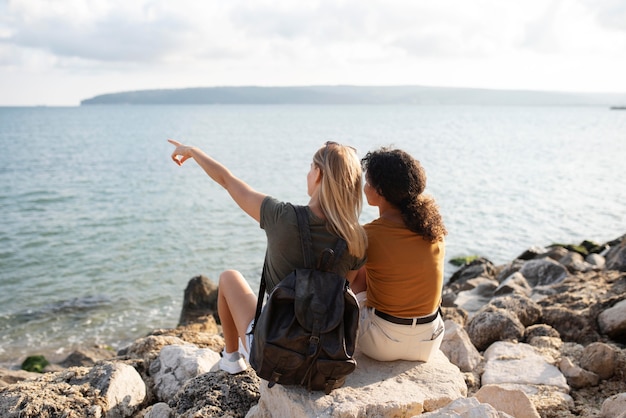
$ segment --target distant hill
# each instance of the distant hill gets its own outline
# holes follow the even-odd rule
[[[176,89],[146,90],[104,94],[81,101],[81,105],[169,105],[240,104],[269,105],[274,104],[370,104],[374,105],[389,104],[443,105],[486,105],[605,106],[610,107],[626,104],[626,93],[617,94],[601,93],[578,93],[508,90],[411,86],[322,86],[266,87],[243,86],[241,87],[207,87]]]

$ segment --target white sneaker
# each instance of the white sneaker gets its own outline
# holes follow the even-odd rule
[[[222,352],[223,356],[220,360],[219,367],[222,370],[227,372],[231,374],[235,374],[240,373],[246,370],[248,366],[243,356],[237,351],[233,353],[228,353]]]

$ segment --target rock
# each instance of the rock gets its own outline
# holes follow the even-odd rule
[[[586,262],[582,255],[576,252],[569,251],[566,255],[559,259],[559,263],[566,267],[570,273],[587,272],[593,270],[594,266]]]
[[[593,386],[597,386],[600,380],[598,375],[592,372],[585,370],[580,367],[575,365],[568,357],[563,357],[559,363],[559,368],[567,380],[568,384],[572,387],[578,389]]]
[[[608,252],[605,256],[606,262],[605,268],[609,270],[617,270],[622,272],[626,271],[626,238],[623,238],[620,244],[613,246]]]
[[[518,319],[516,315],[507,311],[493,307],[493,311],[482,311],[472,318],[466,328],[471,341],[478,350],[482,351],[486,349],[493,343],[497,341],[508,340],[520,340],[524,332],[524,327]]]
[[[144,418],[174,418],[174,413],[167,403],[159,402],[148,408],[143,417]]]
[[[146,337],[137,339],[129,346],[117,352],[119,357],[126,358],[138,358],[147,361],[151,361],[157,357],[163,347],[171,345],[184,345],[187,343],[178,337],[165,335],[163,336],[155,336],[151,335]]]
[[[179,325],[185,325],[204,322],[210,316],[214,317],[216,321],[220,321],[217,315],[217,300],[218,290],[217,285],[204,276],[202,275],[191,278],[184,292],[183,304],[179,321]]]
[[[179,418],[214,417],[244,417],[248,411],[259,401],[259,390],[260,380],[252,369],[247,370],[234,376],[222,371],[202,374],[188,381],[184,386],[169,403],[175,417]]]
[[[598,324],[601,332],[610,337],[616,339],[626,337],[626,299],[617,303],[610,308],[605,310],[598,315]]]
[[[463,266],[452,275],[448,281],[448,285],[461,285],[466,281],[476,277],[480,277],[495,278],[495,267],[492,262],[484,258],[478,258]]]
[[[595,373],[603,380],[609,379],[614,375],[618,362],[617,350],[605,343],[597,342],[584,347],[580,362],[581,367]]]
[[[522,390],[506,388],[496,385],[484,385],[474,396],[482,403],[486,403],[492,405],[496,410],[504,412],[516,418],[540,418],[539,414],[527,395]]]
[[[603,403],[601,409],[601,417],[606,418],[626,418],[626,393],[620,393],[607,398]]]
[[[560,338],[559,332],[552,327],[548,325],[544,324],[537,324],[526,327],[524,334],[524,340],[528,342],[534,337],[547,337]]]
[[[464,372],[470,372],[482,361],[482,357],[476,348],[475,348],[466,332],[462,326],[450,320],[445,320],[445,332],[440,349],[454,365]]]
[[[537,246],[532,246],[524,252],[515,258],[518,260],[525,260],[523,261],[534,259],[541,255],[544,255],[547,251],[547,249],[543,247]]]
[[[520,272],[515,272],[509,276],[503,281],[500,284],[494,291],[494,296],[499,296],[513,293],[514,294],[520,294],[525,296],[529,296],[531,294],[532,290],[530,286],[524,276]]]
[[[451,418],[455,417],[468,418],[512,418],[512,416],[502,412],[498,412],[494,407],[486,403],[480,403],[478,399],[473,397],[471,398],[462,398],[455,400],[446,406],[436,411],[423,414],[418,416],[423,418],[447,417]]]
[[[0,368],[0,388],[19,382],[29,379],[35,379],[41,376],[41,374],[34,372],[30,372],[23,370],[13,370]]]
[[[484,289],[489,289],[489,294],[493,295],[493,290],[498,286],[498,282],[493,278],[484,277],[480,276],[481,277],[476,277],[465,281],[458,286],[459,291],[463,291],[470,290],[480,287]]]
[[[357,370],[348,376],[344,386],[326,395],[322,392],[309,392],[298,386],[286,386],[276,385],[270,389],[263,380],[260,387],[261,396],[258,404],[249,411],[247,417],[341,417],[345,418],[371,416],[383,417],[404,416],[412,416],[439,409],[454,400],[467,395],[467,387],[460,371],[439,350],[432,360],[426,363],[405,361],[379,362],[370,359],[361,353],[356,352]]]
[[[509,383],[525,385],[538,385],[551,386],[565,392],[570,391],[564,376],[558,368],[550,364],[531,346],[525,343],[495,342],[484,352],[485,363],[482,381],[483,386],[490,384],[504,384]]]
[[[543,258],[545,259],[530,260],[523,264],[520,272],[526,279],[528,283],[531,287],[552,285],[563,281],[568,275],[567,269],[559,263],[549,258]]]
[[[211,316],[206,321],[201,324],[191,324],[183,326],[179,326],[174,329],[159,329],[151,331],[151,335],[156,336],[170,336],[178,338],[186,343],[192,344],[200,348],[209,348],[216,352],[221,352],[224,346],[224,340],[222,336],[218,334],[219,330],[215,321]]]
[[[561,349],[564,344],[560,338],[551,337],[543,336],[537,336],[530,339],[527,343],[530,345],[551,364],[556,364],[561,357]]]
[[[447,287],[443,289],[442,296],[442,307],[454,307],[456,306],[455,301],[457,296],[456,293],[451,290],[451,289]]]
[[[441,307],[443,320],[450,320],[462,326],[466,324],[468,317],[468,313],[464,310],[460,308],[454,307]]]
[[[91,368],[81,367],[74,367],[58,373],[48,373],[35,380],[23,381],[0,390],[0,416],[4,418],[31,418],[63,416],[68,418],[93,417],[119,418],[132,416],[139,408],[146,397],[146,388],[140,376],[133,367],[119,362],[104,362]]]
[[[565,248],[559,245],[554,245],[549,248],[546,253],[542,255],[542,258],[549,258],[555,261],[559,260],[566,255],[569,251]]]
[[[530,299],[522,295],[515,295],[497,297],[492,299],[489,304],[498,308],[506,310],[515,314],[521,323],[526,327],[535,324],[541,316],[541,307]]]
[[[455,304],[460,308],[466,311],[471,315],[481,309],[484,305],[488,303],[491,299],[497,286],[495,281],[481,284],[473,289],[459,292],[455,301]]]
[[[93,366],[99,361],[112,358],[116,355],[110,348],[96,346],[88,348],[86,347],[75,350],[62,361],[59,365],[65,368],[80,366],[87,367]]]
[[[155,388],[154,392],[159,400],[164,401],[169,401],[180,389],[187,381],[216,367],[220,359],[220,354],[208,349],[201,349],[191,345],[176,345],[174,346],[166,346],[162,348],[159,355],[150,365],[150,373],[154,379]]]
[[[576,342],[582,344],[588,344],[598,340],[599,336],[588,317],[570,309],[562,307],[543,307],[542,312],[543,322],[557,330],[564,341]]]
[[[591,265],[599,269],[601,269],[605,267],[606,263],[606,261],[604,257],[598,254],[594,253],[593,253],[591,254],[590,254],[585,257],[585,261]]]

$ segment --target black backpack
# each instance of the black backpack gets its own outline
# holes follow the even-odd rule
[[[305,207],[295,206],[306,268],[296,269],[275,286],[262,310],[263,297],[265,293],[265,277],[261,278],[255,321],[252,332],[254,336],[250,349],[250,363],[259,377],[267,380],[270,388],[275,384],[304,386],[309,390],[324,390],[326,394],[343,385],[347,376],[355,370],[356,362],[353,358],[356,342],[359,314],[359,309],[354,293],[350,290],[346,279],[332,271],[336,260],[340,260],[346,246],[344,239],[339,239],[335,249],[324,249],[317,268],[312,267],[314,259],[307,212]]]

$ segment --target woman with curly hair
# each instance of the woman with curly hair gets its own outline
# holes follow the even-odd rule
[[[444,237],[447,233],[437,206],[433,198],[423,194],[426,186],[426,174],[420,163],[406,152],[396,149],[381,148],[366,155],[362,160],[366,180],[364,191],[368,204],[379,208],[379,218],[364,226],[368,237],[367,262],[351,286],[357,295],[361,309],[361,313],[358,346],[363,353],[376,360],[385,361],[401,360],[428,361],[440,347],[444,326],[439,310],[443,283],[444,257]]]

